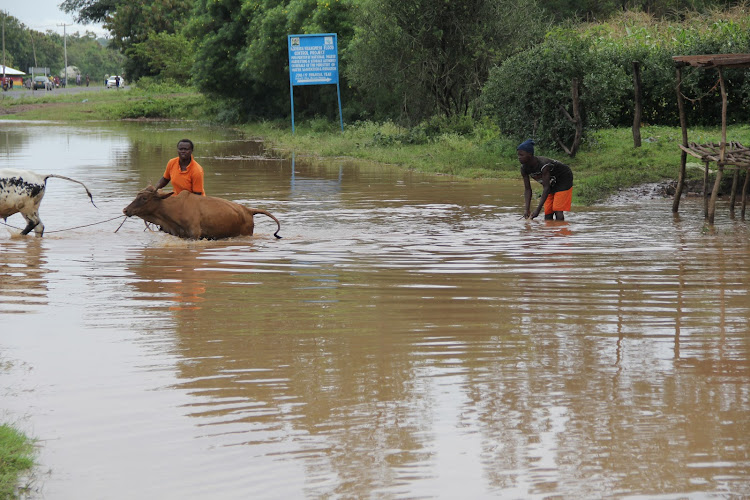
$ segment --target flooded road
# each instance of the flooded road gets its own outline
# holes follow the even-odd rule
[[[18,231],[0,225],[0,417],[39,440],[39,464],[31,498],[67,499],[200,498],[740,498],[750,496],[750,233],[747,222],[730,219],[720,204],[714,230],[705,230],[700,200],[684,200],[679,218],[672,217],[671,200],[649,199],[597,207],[575,207],[565,224],[522,220],[522,182],[455,180],[342,160],[320,163],[297,157],[294,162],[265,157],[262,144],[223,130],[170,128],[164,124],[64,126],[0,122],[0,166],[70,176],[87,184],[98,208],[93,208],[80,185],[50,178],[40,212],[47,229],[43,238],[17,236]],[[267,217],[256,216],[255,236],[215,242],[187,241],[145,230],[140,219],[114,220],[144,185],[157,181],[183,136],[195,141],[195,158],[205,168],[207,193],[271,212],[281,221],[280,241],[271,236],[277,225]],[[24,220],[15,214],[6,223],[23,228]]]

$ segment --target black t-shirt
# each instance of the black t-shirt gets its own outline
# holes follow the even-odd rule
[[[535,161],[531,165],[521,164],[521,171],[522,175],[527,175],[541,183],[543,169],[550,169],[550,193],[569,190],[573,185],[573,174],[570,167],[556,160],[539,156],[535,156]]]

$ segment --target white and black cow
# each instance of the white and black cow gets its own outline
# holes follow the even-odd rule
[[[44,226],[39,217],[38,210],[45,192],[47,179],[51,177],[65,179],[82,185],[86,191],[94,207],[93,198],[88,188],[81,182],[64,176],[52,174],[42,175],[30,171],[13,169],[0,169],[0,218],[6,219],[13,214],[20,212],[27,221],[27,225],[21,234],[26,235],[33,229],[41,237],[44,231]]]

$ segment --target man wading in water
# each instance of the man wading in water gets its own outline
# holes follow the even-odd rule
[[[535,219],[544,207],[545,220],[551,220],[555,218],[560,221],[564,220],[564,211],[570,211],[572,199],[573,173],[568,166],[556,160],[539,156],[534,156],[534,141],[530,139],[520,144],[517,148],[518,159],[521,164],[521,172],[524,183],[525,212],[524,218]],[[538,206],[534,212],[530,214],[530,208],[532,193],[530,177],[541,183],[543,190]]]
[[[204,183],[204,173],[203,169],[194,159],[192,155],[194,146],[191,140],[187,139],[183,139],[178,142],[177,148],[178,156],[172,159],[168,162],[163,176],[158,182],[156,186],[156,190],[164,188],[171,181],[173,186],[175,196],[185,189],[195,194],[205,196]]]

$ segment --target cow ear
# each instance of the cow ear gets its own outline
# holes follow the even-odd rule
[[[172,191],[168,192],[160,192],[159,195],[161,199],[165,199],[173,195],[175,193]]]

